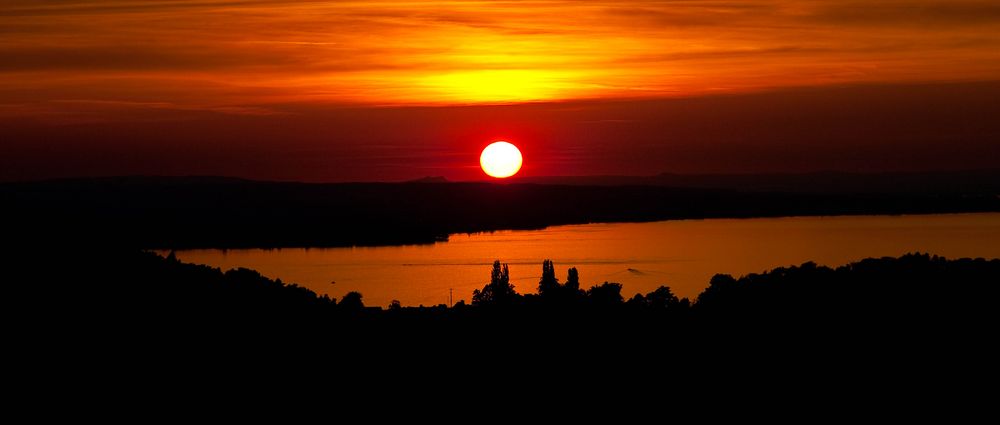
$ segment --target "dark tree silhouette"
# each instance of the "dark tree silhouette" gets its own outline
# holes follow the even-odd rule
[[[666,286],[660,286],[655,290],[646,295],[646,302],[648,307],[656,309],[665,309],[677,306],[680,302],[677,296],[673,294],[670,288]]]
[[[702,308],[723,309],[729,304],[734,302],[738,302],[738,293],[742,289],[737,285],[737,281],[731,275],[725,274],[716,274],[710,280],[709,286],[703,292],[698,295],[696,305],[702,306]]]
[[[622,304],[623,298],[621,294],[622,284],[618,283],[614,283],[604,282],[603,284],[594,286],[587,291],[587,295],[593,304],[600,307],[610,307]]]
[[[578,271],[574,266],[568,269],[567,275],[567,279],[565,285],[568,292],[575,293],[579,292],[580,290],[579,276]]]
[[[362,298],[362,294],[355,291],[351,291],[344,295],[344,296],[337,305],[337,306],[347,310],[360,310],[364,308]]]
[[[519,296],[514,287],[509,282],[509,269],[507,264],[502,264],[499,260],[495,260],[491,273],[491,281],[481,290],[474,290],[472,300],[472,305],[508,305],[513,303]]]
[[[560,289],[559,283],[555,275],[554,264],[551,260],[547,259],[543,260],[542,269],[542,275],[538,287],[538,291],[539,295],[546,298],[550,298],[556,296]]]
[[[669,287],[665,286],[660,286],[655,290],[645,295],[637,294],[626,303],[630,308],[658,311],[685,309],[690,306],[690,302],[687,298],[681,299],[674,295]]]

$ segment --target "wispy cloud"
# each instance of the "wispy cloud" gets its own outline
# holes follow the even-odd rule
[[[278,103],[440,104],[627,97],[656,97],[830,83],[981,80],[1000,77],[1000,10],[995,1],[945,0],[864,2],[768,0],[752,1],[431,1],[427,0],[371,1],[47,1],[7,0],[0,15],[0,103],[43,103],[65,97],[178,105],[223,105],[236,111]]]

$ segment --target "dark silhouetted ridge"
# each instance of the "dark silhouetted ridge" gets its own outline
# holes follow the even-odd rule
[[[946,192],[902,190],[890,193],[821,193],[769,192],[646,185],[609,186],[467,183],[363,183],[319,184],[250,181],[237,179],[192,177],[131,177],[0,184],[0,220],[12,224],[5,237],[22,244],[51,244],[173,249],[194,248],[288,247],[412,244],[444,240],[451,234],[499,230],[541,228],[552,225],[603,222],[632,222],[676,219],[868,214],[904,214],[1000,211],[1000,197],[991,191]]]
[[[651,176],[547,176],[518,178],[518,182],[528,183],[591,186],[616,186],[633,185],[707,189],[722,189],[757,192],[848,194],[1000,194],[1000,168],[979,170],[911,172],[856,173],[835,171],[799,173],[717,174],[683,174],[667,173]]]
[[[856,385],[876,378],[902,390],[919,390],[930,376],[934,386],[981,373],[996,362],[994,343],[1000,260],[968,259],[949,260],[924,254],[866,260],[834,268],[808,263],[740,277],[717,275],[695,301],[677,298],[666,285],[646,294],[623,294],[621,284],[591,282],[571,269],[564,283],[543,267],[542,294],[519,294],[509,286],[507,267],[498,261],[474,305],[367,308],[360,293],[348,293],[339,302],[246,269],[224,271],[135,250],[72,250],[54,248],[9,256],[3,299],[5,316],[13,319],[6,337],[13,361],[38,376],[57,378],[82,375],[101,380],[139,377],[128,389],[163,389],[145,376],[198,379],[228,371],[240,379],[225,382],[230,386],[272,374],[306,380],[333,369],[340,385],[376,375],[391,379],[402,373],[436,377],[452,372],[472,374],[463,388],[494,385],[500,379],[524,380],[526,375],[578,380],[607,379],[634,384],[692,379],[710,387],[722,382],[793,380],[795,389],[828,387],[831,382]]]
[[[448,183],[449,180],[442,176],[428,176],[408,181],[411,183]]]

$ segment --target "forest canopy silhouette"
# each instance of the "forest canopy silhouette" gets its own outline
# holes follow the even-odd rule
[[[327,323],[333,326],[346,320],[361,328],[387,323],[441,321],[458,323],[516,317],[538,322],[601,318],[632,323],[729,323],[735,327],[764,322],[786,327],[867,322],[894,318],[952,320],[980,315],[996,316],[994,304],[1000,281],[1000,259],[950,259],[924,254],[908,254],[898,258],[871,258],[834,268],[808,263],[737,277],[721,274],[713,276],[707,288],[693,300],[676,297],[667,285],[645,294],[623,294],[621,283],[601,282],[584,289],[577,269],[569,268],[564,283],[557,278],[553,261],[543,260],[541,277],[536,288],[520,288],[534,293],[521,293],[510,283],[509,266],[498,260],[490,267],[488,283],[473,293],[471,305],[401,306],[397,301],[388,306],[365,307],[361,293],[352,292],[338,300],[277,279],[269,279],[250,269],[221,270],[207,266],[183,263],[171,254],[164,257],[148,251],[125,250],[93,256],[83,253],[65,261],[63,268],[20,276],[20,281],[32,283],[16,288],[35,293],[20,299],[45,300],[44,307],[74,317],[114,317],[125,324],[148,318],[160,321],[246,320],[256,323],[300,323],[307,318],[314,325]],[[940,296],[943,288],[961,297],[953,299]]]
[[[470,304],[423,306],[365,306],[362,293],[349,293],[337,300],[247,269],[222,270],[137,250],[101,251],[78,250],[52,256],[7,257],[15,266],[4,288],[5,311],[17,319],[12,335],[17,347],[28,347],[32,362],[76,365],[73,370],[113,371],[127,375],[144,367],[214,376],[222,366],[239,376],[258,379],[260,371],[314,380],[318,369],[333,368],[339,385],[352,376],[387,375],[377,383],[395,382],[402,371],[436,376],[468,376],[472,385],[490,385],[497,380],[560,374],[566,378],[674,382],[684,375],[708,385],[754,373],[753,383],[780,376],[800,379],[802,370],[850,381],[874,374],[905,380],[917,369],[969,375],[995,360],[990,348],[999,316],[995,306],[1000,278],[1000,259],[949,259],[923,254],[868,259],[834,268],[808,263],[737,277],[717,274],[695,299],[678,298],[666,285],[644,294],[628,294],[615,282],[590,282],[571,267],[564,280],[554,274],[554,264],[545,260],[540,281],[521,287],[510,286],[509,267],[501,262],[483,268],[483,286]]]

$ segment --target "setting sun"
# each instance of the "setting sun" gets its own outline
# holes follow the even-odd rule
[[[518,172],[522,165],[522,155],[518,148],[512,144],[504,141],[498,141],[491,144],[484,149],[480,158],[480,163],[483,170],[487,175],[497,178],[506,178],[512,176]]]

